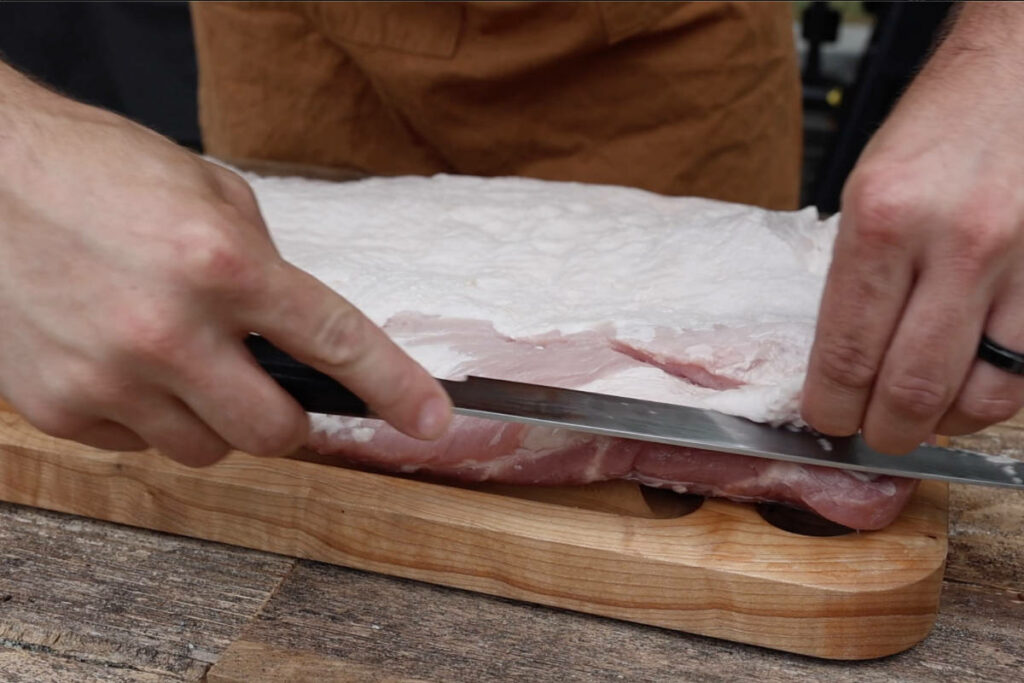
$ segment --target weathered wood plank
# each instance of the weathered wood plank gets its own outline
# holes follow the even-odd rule
[[[88,681],[92,683],[166,683],[183,680],[179,676],[159,673],[142,671],[130,666],[117,666],[106,663],[93,663],[72,657],[54,654],[45,650],[31,650],[5,649],[0,651],[0,676],[5,683],[67,683],[77,681]]]
[[[0,660],[0,679],[8,680],[20,671],[27,655],[15,655],[11,652],[33,653],[31,660],[43,676],[47,666],[79,666],[84,673],[90,666],[111,674],[111,681],[129,672],[143,680],[167,677],[196,681],[265,603],[295,563],[289,558],[8,504],[0,504],[0,641],[5,658]]]
[[[947,579],[1024,592],[1024,492],[984,487],[966,486],[950,486],[950,547],[946,575]],[[954,438],[953,444],[959,447],[1024,459],[1024,411],[1008,422],[988,429],[974,435]]]
[[[1015,680],[1024,668],[1024,604],[1022,596],[989,588],[946,583],[940,615],[931,636],[904,654],[866,662],[832,662],[640,625],[589,616],[311,562],[303,560],[257,618],[211,670],[210,681],[258,680],[260,671],[357,672],[365,680],[400,679],[498,681],[560,681],[673,680],[739,681],[796,679],[850,681],[933,680]]]
[[[321,656],[313,652],[289,650],[262,643],[239,640],[232,644],[218,663],[208,673],[205,683],[250,683],[254,681],[329,681],[336,683],[413,683],[424,680],[405,676],[397,676],[373,667],[333,658]]]

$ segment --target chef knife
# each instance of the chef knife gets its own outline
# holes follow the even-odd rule
[[[814,465],[828,466],[877,474],[1024,489],[1024,462],[1004,457],[923,444],[909,454],[898,456],[885,455],[872,450],[859,436],[836,438],[796,429],[777,428],[710,410],[532,384],[470,376],[464,381],[438,380],[450,396],[457,414],[514,422],[528,423],[610,436]],[[285,353],[260,336],[250,334],[245,343],[260,365],[309,412],[373,418],[364,402],[333,379]]]

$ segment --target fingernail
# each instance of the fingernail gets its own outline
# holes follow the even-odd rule
[[[421,437],[431,439],[439,437],[444,431],[450,419],[450,402],[442,397],[435,397],[428,400],[421,410],[417,425],[417,431]]]

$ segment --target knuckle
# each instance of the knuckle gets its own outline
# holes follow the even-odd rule
[[[855,239],[860,243],[870,247],[890,248],[902,246],[905,239],[905,226],[914,220],[919,210],[913,191],[908,185],[906,176],[900,169],[889,166],[877,166],[854,172],[844,189],[843,196],[843,211],[853,219],[850,225]]]
[[[1012,418],[1018,413],[1021,407],[1020,402],[1009,397],[989,395],[985,396],[962,396],[957,402],[955,410],[972,422],[988,425],[1003,422]]]
[[[250,287],[257,278],[253,260],[240,243],[231,234],[229,230],[218,229],[215,221],[210,226],[198,231],[188,239],[179,266],[185,281],[200,290],[222,291]]]
[[[857,390],[866,390],[872,386],[877,372],[877,365],[860,347],[850,343],[834,342],[822,346],[819,357],[818,367],[825,380],[834,385]]]
[[[20,408],[21,415],[34,427],[44,433],[57,438],[66,439],[72,439],[84,429],[85,425],[83,419],[56,402],[36,401]]]
[[[337,305],[323,321],[313,336],[313,347],[317,360],[332,367],[341,368],[352,366],[363,357],[368,342],[369,332],[369,324],[357,310],[349,306]]]
[[[974,202],[954,221],[951,230],[952,236],[951,245],[954,250],[953,267],[962,270],[973,272],[983,271],[1004,257],[1017,241],[1019,230],[1014,216],[1003,206],[993,206],[991,201],[982,199]]]
[[[89,373],[83,371],[83,364],[72,361],[51,365],[41,376],[42,384],[53,405],[62,404],[66,406],[80,405],[86,399],[83,395],[89,388]]]
[[[115,406],[125,400],[125,392],[110,369],[100,364],[78,360],[70,360],[55,365],[42,378],[51,403],[45,404],[36,403],[34,412],[40,415],[40,421],[54,427],[42,430],[51,433],[60,429],[65,439],[70,432],[67,424],[72,414],[85,413],[92,415],[108,412],[108,408]],[[74,420],[75,428],[84,426],[80,420]]]
[[[248,182],[238,174],[228,169],[220,167],[215,167],[215,177],[225,197],[232,203],[256,203],[254,192]]]
[[[125,355],[131,358],[152,362],[164,363],[169,361],[179,354],[185,341],[185,330],[175,323],[170,316],[163,317],[153,312],[135,312],[129,315],[122,316],[120,322],[120,344]]]
[[[128,385],[117,370],[107,365],[83,362],[64,368],[62,381],[65,399],[74,404],[83,404],[92,412],[104,413],[119,412],[116,408],[131,400],[133,394]]]
[[[105,412],[114,410],[132,397],[133,393],[126,388],[125,384],[105,375],[97,375],[84,390],[92,404]]]
[[[254,455],[266,457],[277,457],[285,455],[293,451],[301,445],[308,431],[305,421],[289,414],[278,413],[271,416],[265,416],[254,429],[249,444],[245,444],[243,449]]]
[[[949,385],[942,381],[920,376],[906,375],[885,383],[883,389],[886,404],[901,413],[920,418],[926,418],[931,417],[943,411],[949,403]]]

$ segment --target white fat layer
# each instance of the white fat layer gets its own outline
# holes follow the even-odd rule
[[[370,441],[376,433],[376,429],[369,427],[358,427],[352,429],[351,433],[353,440],[359,443],[366,443]]]
[[[379,324],[402,312],[491,321],[498,332],[511,338],[592,330],[612,325],[618,338],[650,342],[659,330],[762,329],[797,359],[758,384],[728,391],[704,389],[653,367],[637,368],[597,380],[586,389],[712,408],[762,421],[778,422],[796,420],[799,392],[837,221],[820,222],[812,208],[797,212],[777,212],[701,198],[668,197],[630,188],[514,178],[488,179],[462,176],[404,177],[343,183],[248,176],[277,245],[286,258],[336,289]],[[466,359],[443,346],[415,345],[407,349],[434,375],[445,376]],[[714,348],[705,341],[688,348],[692,360],[714,359]]]
[[[574,432],[570,432],[557,428],[541,428],[528,430],[521,444],[524,449],[533,452],[541,453],[564,448],[574,443],[587,440],[587,436]]]
[[[376,433],[377,429],[385,423],[374,420],[366,420],[361,418],[316,414],[310,414],[311,431],[321,433],[336,441],[350,440],[362,443],[369,442]]]

